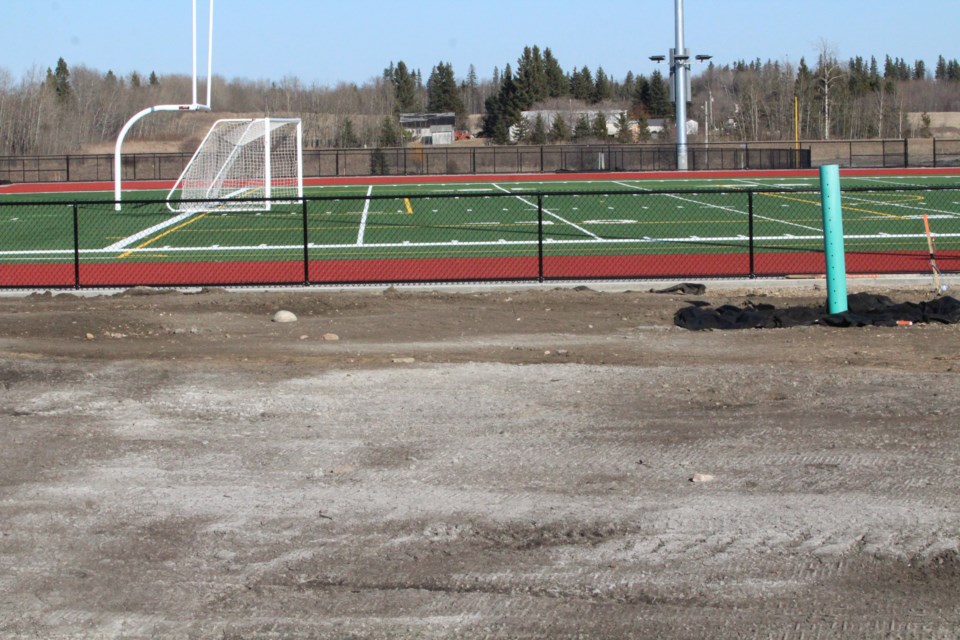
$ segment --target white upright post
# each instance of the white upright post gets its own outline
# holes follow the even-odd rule
[[[192,104],[197,104],[197,5],[196,0],[192,0],[192,87]]]
[[[271,129],[270,118],[264,118],[264,124],[265,128],[264,135],[264,183],[264,191],[266,199],[266,208],[269,209],[271,204],[270,200],[272,193],[271,141]]]
[[[209,0],[210,4],[209,9],[208,53],[207,84],[207,90],[206,105],[208,109],[212,109],[212,91],[212,62],[213,40],[213,34],[214,0]]]
[[[303,197],[303,160],[302,137],[302,120],[298,120],[296,127],[296,156],[297,166],[296,170],[297,174],[297,196],[301,198]]]
[[[197,50],[197,0],[192,0],[192,100],[190,104],[159,105],[147,108],[136,114],[126,123],[119,133],[115,147],[114,164],[115,210],[121,211],[122,183],[122,159],[121,152],[124,139],[131,127],[144,116],[159,111],[211,111],[212,63],[213,21],[213,0],[209,0],[210,6],[208,45],[207,91],[206,105],[198,104]]]

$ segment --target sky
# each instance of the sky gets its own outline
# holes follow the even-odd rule
[[[657,68],[648,56],[666,53],[675,43],[675,0],[605,0],[595,3],[570,0],[487,0],[460,2],[428,0],[214,0],[213,74],[226,78],[277,81],[296,76],[304,85],[334,86],[342,82],[363,83],[380,75],[390,62],[402,61],[426,77],[438,62],[451,63],[458,79],[464,79],[472,63],[481,79],[492,77],[494,67],[515,66],[525,46],[549,47],[566,72],[587,65],[593,73],[600,65],[609,76],[621,81],[628,71],[648,75]],[[949,60],[960,57],[960,0],[683,0],[685,44],[692,54],[710,54],[718,65],[756,59],[796,63],[803,57],[812,63],[824,44],[843,61],[855,56],[902,57],[909,65],[922,58],[931,72],[940,54]],[[0,66],[10,83],[54,67],[61,56],[71,68],[80,65],[125,76],[136,70],[142,75],[192,72],[191,0],[0,0]],[[201,76],[205,75],[208,0],[197,0]]]

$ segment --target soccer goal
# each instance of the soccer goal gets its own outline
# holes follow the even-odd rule
[[[167,206],[171,211],[184,213],[209,210],[226,211],[268,211],[276,205],[293,203],[303,196],[302,163],[302,124],[300,119],[282,118],[261,118],[257,119],[221,119],[214,123],[167,197]]]

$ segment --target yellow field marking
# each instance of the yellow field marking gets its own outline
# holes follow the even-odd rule
[[[412,206],[410,201],[409,198],[404,197],[404,203],[407,213],[408,214],[412,214],[413,212]]]
[[[122,259],[128,257],[137,250],[144,248],[167,235],[203,218],[205,216],[211,212],[204,212],[196,217],[185,221],[181,224],[171,228],[156,236],[127,251],[119,256],[118,259]]]
[[[880,216],[889,217],[902,220],[908,220],[910,217],[886,213],[862,208],[854,207],[841,203],[842,210],[856,211]],[[779,198],[801,202],[807,204],[813,204],[820,205],[820,202],[815,200],[814,201],[788,196],[779,193],[757,192],[770,197]]]

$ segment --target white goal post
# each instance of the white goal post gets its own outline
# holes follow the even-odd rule
[[[171,211],[181,213],[215,210],[220,211],[268,211],[275,205],[297,202],[303,195],[302,121],[298,118],[259,118],[255,119],[223,119],[216,121],[199,146],[181,175],[167,196],[167,206]]]
[[[206,104],[198,103],[197,44],[197,0],[192,0],[192,49],[193,53],[192,74],[192,102],[188,104],[171,104],[149,107],[135,114],[122,128],[118,135],[114,153],[114,176],[115,210],[121,212],[122,182],[122,148],[123,142],[129,130],[142,118],[152,113],[166,111],[177,111],[181,112],[198,111],[211,111],[213,34],[214,0],[209,0],[209,11],[206,92]]]

